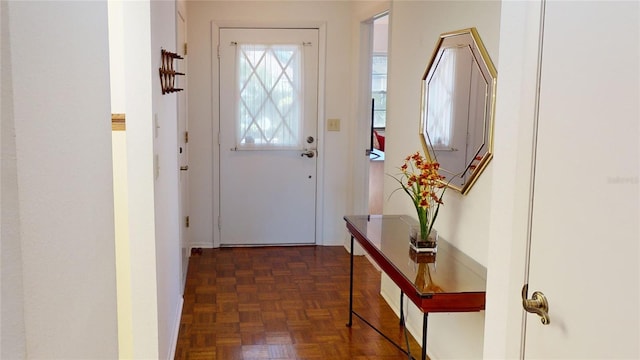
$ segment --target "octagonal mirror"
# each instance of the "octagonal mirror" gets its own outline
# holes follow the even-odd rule
[[[443,33],[438,40],[434,53],[426,69],[422,79],[420,135],[425,153],[431,160],[439,161],[441,175],[445,176],[444,182],[451,188],[465,194],[469,191],[492,157],[492,138],[497,72],[475,28],[471,28],[452,32]]]

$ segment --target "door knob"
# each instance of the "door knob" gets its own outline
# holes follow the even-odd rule
[[[315,151],[313,150],[306,150],[302,152],[301,155],[303,157],[305,156],[309,158],[313,158],[315,155]]]
[[[522,289],[522,305],[525,311],[539,315],[541,317],[541,321],[543,325],[547,325],[551,322],[548,313],[548,309],[549,309],[547,300],[545,296],[542,292],[536,291],[532,294],[532,298],[530,300],[527,295],[528,291],[528,284],[525,284]]]

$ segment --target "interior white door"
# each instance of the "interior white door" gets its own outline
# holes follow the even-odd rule
[[[529,297],[534,290],[542,292],[548,300],[550,323],[544,326],[536,315],[528,314],[526,322],[525,357],[535,359],[545,358],[584,359],[640,358],[640,323],[639,214],[640,24],[639,2],[551,2],[546,3],[539,111],[539,117],[531,234]]]
[[[317,149],[318,29],[234,29],[221,28],[219,34],[220,78],[220,242],[221,246],[244,245],[315,244]]]
[[[188,166],[189,162],[188,149],[188,136],[186,76],[176,76],[176,87],[185,90],[177,92],[178,126],[178,137],[177,141],[178,145],[178,160],[180,168],[179,175],[179,199],[180,239],[182,270],[182,276],[183,286],[186,279],[189,255],[189,246],[187,217],[189,216],[189,187]],[[181,12],[177,12],[177,36],[176,47],[177,53],[183,57],[183,60],[178,60],[174,62],[177,71],[186,74],[187,72],[187,64],[185,48],[186,44],[186,19]]]

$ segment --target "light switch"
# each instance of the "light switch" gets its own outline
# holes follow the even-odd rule
[[[330,131],[340,131],[340,119],[336,119],[335,118],[331,119],[328,119],[327,122],[327,130]]]

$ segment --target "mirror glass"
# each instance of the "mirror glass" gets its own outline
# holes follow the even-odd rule
[[[440,162],[440,173],[445,177],[444,181],[449,187],[466,194],[486,166],[492,156],[492,136],[497,73],[475,28],[471,28],[442,34],[422,79],[422,89],[420,134],[425,153],[430,159]]]

